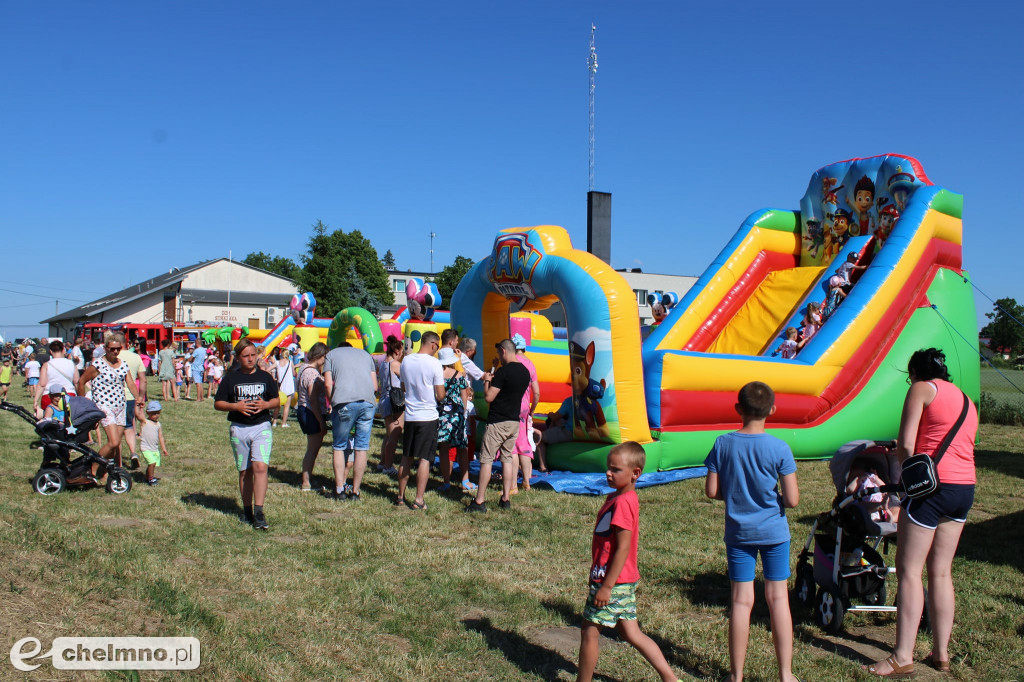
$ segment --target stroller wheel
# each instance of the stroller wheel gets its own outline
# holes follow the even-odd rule
[[[866,605],[875,606],[880,606],[885,604],[887,599],[887,590],[884,582],[875,590],[864,594],[863,600]]]
[[[38,493],[46,496],[55,495],[63,491],[66,486],[66,478],[64,474],[61,470],[53,468],[43,468],[37,472],[32,481],[33,490]]]
[[[119,467],[115,467],[108,475],[105,488],[108,493],[117,495],[124,494],[130,491],[132,487],[132,480],[129,473],[126,469]]]
[[[814,603],[816,586],[813,575],[813,569],[809,566],[805,564],[798,564],[796,572],[796,577],[793,592],[797,602],[801,606],[807,608],[811,608]]]
[[[845,612],[842,597],[836,588],[827,588],[823,586],[818,591],[817,596],[816,617],[819,625],[829,634],[836,635],[841,631]]]

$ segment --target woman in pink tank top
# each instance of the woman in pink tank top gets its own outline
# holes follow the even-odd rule
[[[978,425],[977,410],[968,398],[966,416],[938,465],[941,490],[924,499],[905,499],[898,523],[898,542],[896,565],[899,584],[896,646],[891,657],[867,667],[867,671],[883,677],[905,677],[914,671],[913,650],[924,606],[922,573],[926,562],[928,569],[928,607],[932,625],[933,649],[924,662],[941,671],[949,670],[948,646],[954,617],[954,591],[951,573],[952,563],[968,512],[973,504],[975,483],[974,443]],[[944,355],[940,350],[932,348],[915,352],[908,363],[910,386],[903,408],[897,450],[901,462],[914,454],[925,453],[934,457],[938,446],[955,425],[964,407],[965,394],[951,382]]]

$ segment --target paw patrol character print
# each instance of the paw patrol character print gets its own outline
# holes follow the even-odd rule
[[[856,182],[851,203],[855,220],[850,221],[850,234],[854,236],[867,235],[875,228],[874,219],[871,213],[875,196],[875,186],[872,180],[865,175]]]
[[[835,186],[838,181],[837,178],[825,177],[822,180],[822,209],[824,214],[834,213],[838,205],[838,192],[843,189],[846,185]]]
[[[876,254],[880,250],[891,233],[894,226],[900,215],[896,205],[889,204],[882,207],[879,212],[879,221],[878,226],[873,235],[875,238],[875,250]]]
[[[600,440],[609,436],[609,431],[600,401],[603,397],[606,387],[605,380],[596,381],[590,376],[596,353],[595,343],[591,342],[586,348],[573,341],[569,341],[569,348],[573,402],[573,428],[575,436]]]
[[[897,166],[895,175],[891,176],[888,182],[888,190],[896,204],[898,211],[902,212],[905,210],[907,200],[916,187],[916,177],[912,174],[903,171],[901,166]]]
[[[824,245],[825,241],[824,236],[824,231],[822,227],[821,222],[815,219],[810,219],[806,221],[806,232],[803,238],[808,243],[807,248],[807,253],[812,257],[817,258],[820,250]]]
[[[832,215],[833,222],[831,232],[831,238],[830,243],[827,243],[823,257],[823,261],[830,262],[838,253],[850,238],[850,233],[851,213],[845,209],[839,209]]]

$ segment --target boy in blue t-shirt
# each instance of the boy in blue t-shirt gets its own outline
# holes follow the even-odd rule
[[[771,388],[762,382],[750,382],[740,390],[736,409],[744,423],[739,431],[719,436],[704,463],[707,468],[706,493],[709,498],[725,500],[725,540],[731,589],[731,605],[729,627],[730,681],[742,680],[754,597],[753,584],[757,555],[760,551],[765,582],[765,594],[770,613],[771,627],[781,682],[792,682],[797,679],[791,672],[793,641],[793,632],[788,593],[790,534],[785,508],[796,507],[799,499],[795,461],[787,444],[764,431],[766,418],[775,412],[774,394]]]

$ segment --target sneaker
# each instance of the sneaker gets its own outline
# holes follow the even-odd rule
[[[131,453],[130,469],[134,470],[138,469],[140,465],[140,461],[138,455],[135,453]]]
[[[155,477],[154,477],[147,480],[147,484],[150,486],[154,486],[158,484],[160,479]]]
[[[465,512],[471,513],[475,512],[482,513],[486,513],[487,511],[486,502],[478,503],[474,500],[469,503],[469,505],[465,508]]]
[[[506,510],[511,509],[511,501],[509,500],[500,500],[499,503],[499,507],[502,509]]]
[[[346,484],[344,487],[344,494],[347,498],[351,498],[351,497],[354,493],[353,488],[351,484]]]
[[[267,530],[269,527],[269,525],[262,510],[255,513],[253,522],[254,528],[261,530]]]
[[[290,424],[286,423],[285,423],[281,425],[281,428],[290,428]]]
[[[451,484],[449,483],[442,483],[436,490],[436,492],[440,493],[445,492],[451,489]]]
[[[385,469],[383,469],[382,473],[391,477],[395,477],[398,475],[398,471],[396,467],[392,466]]]
[[[244,524],[253,525],[254,523],[254,515],[251,509],[245,509],[243,512],[243,516],[241,520]]]
[[[346,491],[340,492],[334,491],[330,496],[332,500],[339,501],[346,501],[349,499],[349,495]]]
[[[360,494],[352,492],[348,495],[348,500],[354,502],[360,502],[361,500]]]

